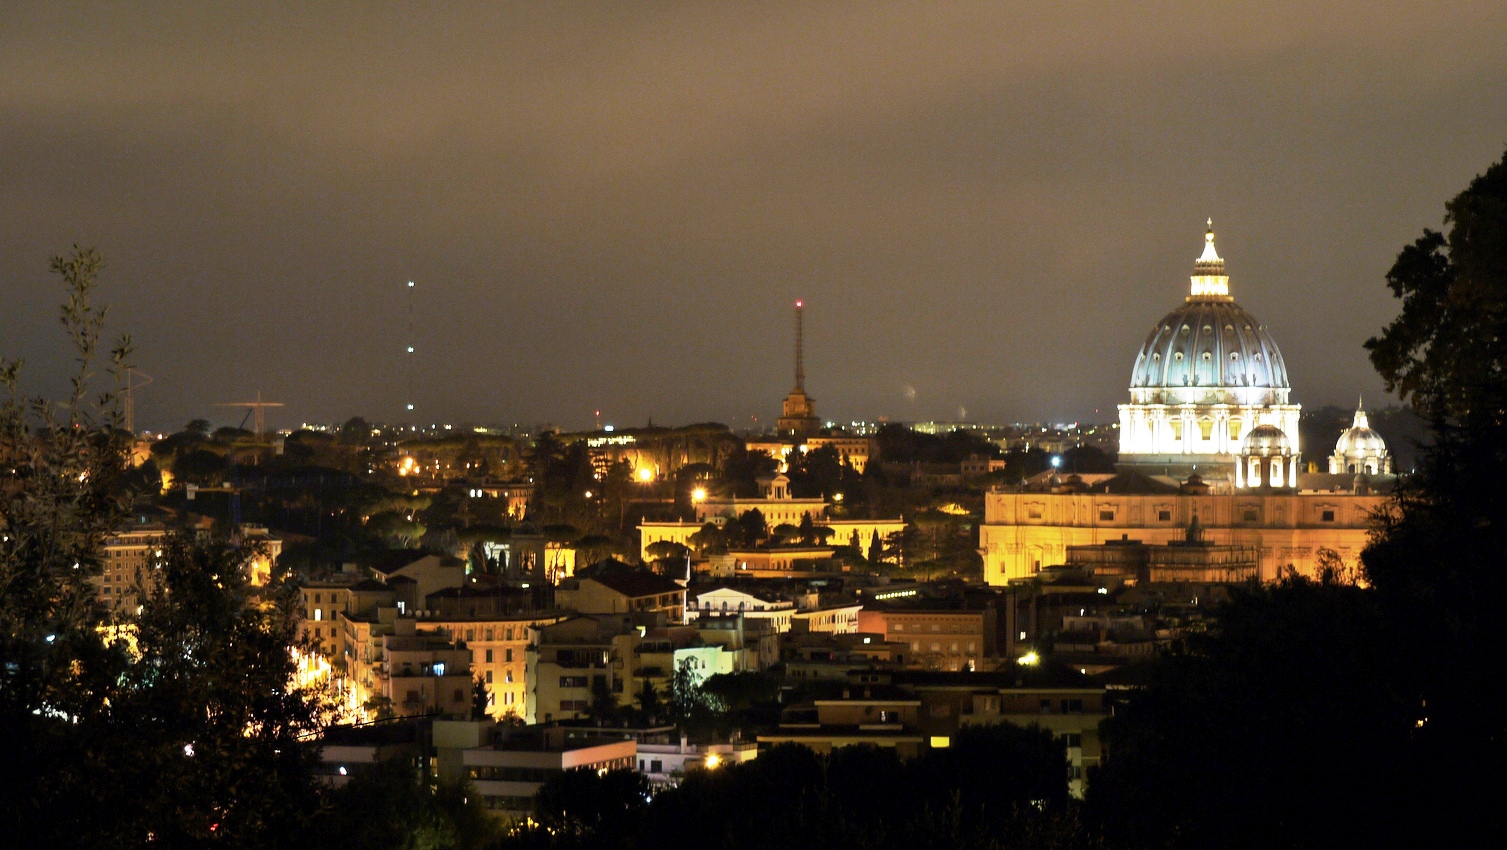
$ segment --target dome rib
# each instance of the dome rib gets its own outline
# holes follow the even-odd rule
[[[1262,325],[1246,310],[1230,300],[1190,299],[1162,319],[1147,337],[1137,357],[1131,380],[1131,390],[1161,390],[1197,387],[1212,390],[1225,390],[1240,387],[1285,391],[1290,389],[1284,362],[1275,343]]]

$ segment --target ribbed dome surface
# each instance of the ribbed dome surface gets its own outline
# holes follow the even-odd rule
[[[1249,455],[1268,456],[1272,454],[1290,454],[1290,444],[1286,435],[1281,429],[1271,425],[1259,425],[1251,430],[1247,435],[1243,443],[1243,454]]]
[[[1251,314],[1228,298],[1192,298],[1162,319],[1147,338],[1136,359],[1131,382],[1131,390],[1193,387],[1216,388],[1252,387],[1285,390],[1289,388],[1288,377],[1280,352],[1268,333]]]
[[[1353,427],[1342,432],[1336,447],[1336,452],[1346,456],[1364,457],[1380,455],[1386,452],[1386,446],[1384,438],[1376,431],[1367,427]]]

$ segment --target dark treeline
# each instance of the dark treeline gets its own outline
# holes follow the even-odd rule
[[[510,848],[561,847],[659,848],[685,850],[819,846],[877,848],[1040,848],[1072,846],[1083,836],[1067,804],[1063,744],[1045,731],[1000,725],[963,730],[947,749],[934,749],[911,761],[901,761],[892,750],[869,747],[841,748],[826,756],[795,744],[775,745],[747,764],[692,772],[679,786],[649,798],[641,779],[627,771],[600,777],[586,770],[557,777],[541,792],[534,829],[521,829],[501,845]]]

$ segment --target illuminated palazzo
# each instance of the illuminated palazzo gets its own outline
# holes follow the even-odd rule
[[[1211,221],[1201,256],[1196,260],[1189,296],[1153,328],[1137,356],[1131,378],[1129,404],[1120,404],[1120,468],[1181,477],[1196,471],[1205,479],[1236,478],[1237,462],[1252,431],[1262,425],[1279,429],[1287,439],[1290,462],[1280,473],[1279,487],[1297,473],[1299,405],[1291,403],[1287,372],[1281,354],[1267,330],[1230,296],[1224,261],[1217,255]]]
[[[1388,497],[1373,490],[1353,487],[1354,476],[1300,475],[1309,486],[1336,485],[1331,490],[1297,490],[1290,488],[1227,488],[1217,493],[1124,474],[1115,476],[1083,476],[1084,484],[1015,491],[998,490],[987,493],[980,542],[986,582],[998,585],[1031,578],[1045,568],[1066,563],[1068,546],[1100,545],[1128,538],[1154,546],[1182,540],[1194,516],[1212,545],[1249,547],[1256,550],[1260,580],[1272,581],[1289,565],[1304,575],[1316,575],[1321,550],[1331,550],[1352,568],[1368,542],[1371,513],[1384,507]]]

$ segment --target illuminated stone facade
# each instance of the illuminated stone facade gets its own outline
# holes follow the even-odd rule
[[[1342,489],[1331,491],[1276,490],[1233,490],[1222,493],[1189,494],[1167,486],[1164,492],[1116,493],[1099,486],[1098,492],[987,492],[985,499],[985,518],[979,534],[986,581],[995,585],[1032,578],[1043,568],[1068,563],[1068,546],[1099,545],[1129,537],[1154,546],[1183,540],[1195,515],[1203,527],[1204,539],[1215,545],[1252,547],[1256,550],[1258,577],[1265,582],[1277,578],[1280,569],[1289,565],[1308,576],[1316,573],[1319,549],[1332,549],[1352,568],[1369,539],[1370,514],[1386,505],[1387,496]]]

